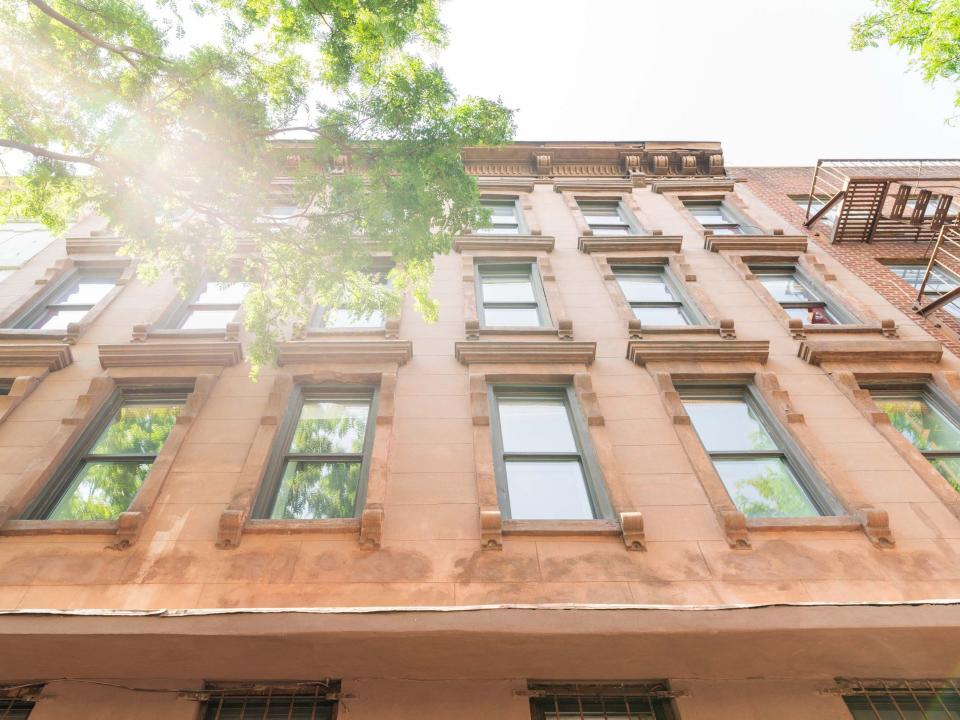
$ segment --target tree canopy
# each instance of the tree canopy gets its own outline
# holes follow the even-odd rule
[[[933,82],[939,79],[960,83],[960,0],[876,0],[877,12],[866,14],[854,24],[851,46],[858,51],[866,47],[876,47],[881,40],[886,40],[889,45],[906,50],[911,57],[911,64],[920,71],[927,82]],[[960,109],[960,87],[957,87],[955,105]]]
[[[428,293],[433,255],[448,251],[454,234],[485,222],[475,182],[464,171],[459,154],[462,146],[505,143],[513,135],[512,113],[501,102],[475,97],[460,99],[430,55],[446,40],[435,0],[153,0],[0,0],[0,147],[26,153],[30,164],[4,192],[0,211],[38,218],[56,230],[85,207],[104,214],[138,260],[143,278],[171,272],[185,292],[208,278],[248,282],[245,324],[256,336],[249,353],[254,368],[272,360],[275,341],[295,322],[307,323],[315,305],[346,308],[358,316],[375,311],[395,315],[402,293],[409,292],[428,319],[437,313]],[[364,272],[371,262],[371,247],[391,254],[394,264],[386,285]],[[277,204],[295,208],[281,216],[270,209]]]

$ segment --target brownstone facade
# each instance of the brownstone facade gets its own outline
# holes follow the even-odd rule
[[[960,718],[956,689],[945,682],[960,675],[960,495],[879,409],[870,388],[909,381],[960,407],[959,324],[944,310],[924,320],[911,310],[916,294],[877,259],[924,259],[925,243],[830,244],[802,226],[804,214],[789,195],[808,193],[811,169],[726,167],[715,143],[519,144],[497,150],[466,149],[464,159],[488,201],[516,202],[516,231],[466,234],[436,264],[433,294],[440,303],[440,321],[427,325],[410,304],[378,329],[295,332],[281,345],[278,363],[252,382],[242,358],[248,335],[232,322],[215,332],[164,330],[164,320],[179,303],[171,281],[145,285],[115,253],[117,243],[95,218],[83,222],[1,282],[0,378],[7,389],[0,410],[0,717],[186,719],[229,715],[250,697],[246,718],[261,718],[266,693],[295,718],[294,691],[317,717],[503,719],[590,717],[699,720],[840,720],[879,717],[869,707],[938,707]],[[281,457],[298,397],[340,386],[373,393],[360,498],[353,516],[322,520],[271,519],[257,507]],[[51,519],[36,509],[118,392],[182,392],[182,409],[132,503],[118,516],[92,520]],[[591,517],[513,517],[501,401],[522,394],[552,393],[566,403],[590,497]],[[716,464],[729,459],[706,442],[690,402],[734,392],[757,407],[778,450],[818,510],[764,515],[731,494]],[[115,278],[116,285],[79,319],[56,331],[16,327],[52,287],[78,269]],[[764,289],[763,266],[797,267],[845,313],[835,325],[804,324]],[[498,301],[483,284],[483,273],[520,273],[536,286],[537,327],[492,322]],[[648,323],[620,277],[667,272],[676,301],[690,324]],[[722,203],[749,234],[706,233],[703,206]],[[609,207],[619,235],[597,229]]]

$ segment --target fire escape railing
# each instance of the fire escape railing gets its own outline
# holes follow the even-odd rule
[[[932,251],[921,283],[918,289],[918,293],[915,308],[920,315],[926,316],[960,296],[960,285],[935,298],[925,303],[925,291],[933,269],[939,264],[956,267],[960,267],[960,223],[953,223],[941,227]],[[950,259],[951,263],[943,263],[944,258]]]

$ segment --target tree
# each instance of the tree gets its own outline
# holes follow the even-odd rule
[[[274,358],[274,343],[293,322],[307,322],[313,306],[344,307],[359,316],[375,311],[394,315],[403,292],[410,292],[423,315],[433,318],[437,309],[428,294],[433,255],[448,251],[454,234],[485,222],[475,182],[465,172],[458,153],[464,145],[501,144],[513,135],[512,113],[499,102],[470,97],[460,101],[440,68],[423,57],[445,40],[435,0],[193,0],[183,8],[174,0],[0,0],[0,147],[27,154],[31,163],[3,195],[0,210],[42,219],[51,228],[62,229],[70,216],[89,206],[106,216],[138,260],[142,278],[171,273],[185,293],[207,278],[249,282],[245,324],[256,336],[249,353],[254,369]],[[366,274],[373,248],[389,252],[395,263],[386,286]],[[271,204],[293,205],[298,209],[284,218],[271,213]],[[281,174],[290,180],[280,197],[274,182]]]
[[[854,24],[851,45],[855,50],[877,46],[880,40],[886,39],[889,45],[906,50],[911,57],[911,64],[922,73],[925,80],[931,83],[939,79],[960,82],[960,0],[875,0],[879,12],[867,14]],[[955,105],[960,109],[960,87],[956,92]]]

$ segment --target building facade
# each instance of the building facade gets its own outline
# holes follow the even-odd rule
[[[892,181],[868,211],[856,210],[852,186],[811,206],[811,168],[725,168],[719,143],[527,143],[463,151],[492,215],[492,227],[463,235],[437,264],[433,287],[441,317],[429,325],[407,304],[398,318],[356,318],[329,307],[279,345],[279,362],[252,381],[244,362],[243,286],[208,285],[182,299],[170,281],[143,284],[102,220],[88,217],[59,240],[23,225],[33,240],[4,264],[0,297],[0,718],[64,719],[330,718],[373,719],[846,720],[960,718],[960,395],[959,326],[950,303],[921,316],[914,309],[938,229],[956,219],[955,183]],[[856,212],[880,215],[885,237],[837,241],[836,224],[853,228]],[[948,254],[938,257],[925,290],[935,300],[960,276]]]

